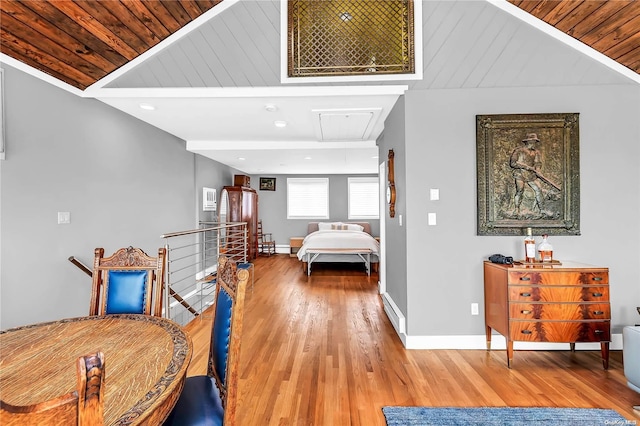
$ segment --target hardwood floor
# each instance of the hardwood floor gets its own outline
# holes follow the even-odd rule
[[[241,353],[238,412],[238,425],[386,425],[381,408],[388,405],[417,406],[529,406],[603,408],[614,409],[627,419],[640,423],[640,416],[631,406],[640,403],[640,395],[627,387],[622,368],[622,352],[612,350],[609,371],[603,370],[599,351],[517,351],[512,369],[507,369],[505,351],[465,350],[406,350],[385,314],[377,290],[377,273],[368,278],[362,270],[343,266],[333,269],[318,264],[310,278],[303,274],[300,262],[285,255],[256,258],[254,290],[248,289]],[[205,374],[211,319],[193,320],[187,327],[194,342],[194,355],[187,375]]]

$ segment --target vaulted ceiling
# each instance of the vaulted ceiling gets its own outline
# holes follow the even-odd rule
[[[306,85],[282,84],[280,73],[280,0],[54,0],[1,0],[0,5],[0,60],[26,65],[46,80],[83,96],[93,97],[185,140],[188,149],[249,173],[377,173],[375,138],[382,131],[381,123],[403,89],[527,87],[581,84],[627,84],[640,81],[640,0],[552,0],[422,1],[423,79],[364,84],[327,83]],[[320,141],[322,131],[317,124],[322,111],[329,112],[338,109],[378,119],[360,130],[360,141]],[[139,108],[141,101],[155,104],[156,112],[143,111]],[[286,120],[290,125],[285,129],[275,129],[273,120]],[[338,115],[338,127],[346,123],[349,114]],[[556,28],[567,40],[558,41]],[[601,53],[593,56],[587,45]],[[264,171],[264,163],[273,167]],[[615,64],[618,72],[610,71]],[[301,160],[313,156],[313,161]]]
[[[80,89],[84,89],[148,50],[215,6],[223,0],[188,0],[166,1],[122,0],[103,1],[95,0],[64,0],[46,1],[2,0],[0,4],[1,52]],[[634,71],[640,74],[640,2],[636,0],[594,1],[560,0],[508,0],[514,5],[571,36]]]

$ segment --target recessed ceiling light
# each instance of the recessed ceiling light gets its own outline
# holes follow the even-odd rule
[[[156,109],[154,105],[147,103],[140,103],[139,106],[142,109],[146,110],[150,110],[151,111]]]
[[[380,157],[377,155],[371,157],[374,159],[378,159]]]
[[[265,105],[265,110],[269,112],[274,112],[278,109],[276,105],[272,104],[269,104]]]
[[[243,161],[246,159],[243,157],[238,157],[238,160]]]
[[[285,121],[279,120],[274,122],[274,125],[279,128],[283,128],[287,126],[287,122]]]
[[[307,156],[303,158],[306,160],[310,160],[313,158],[309,156]]]

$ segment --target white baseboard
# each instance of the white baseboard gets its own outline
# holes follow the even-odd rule
[[[466,335],[416,336],[406,334],[406,320],[403,314],[389,294],[385,292],[381,294],[384,310],[406,349],[453,349],[486,350],[486,335]],[[514,342],[514,350],[569,350],[569,343],[525,342]],[[506,350],[506,339],[502,335],[492,334],[491,348],[497,350]],[[611,334],[610,350],[622,350],[622,334]],[[575,350],[600,350],[600,343],[576,343]]]
[[[404,343],[406,349],[476,349],[486,350],[486,335],[436,336],[400,336]],[[569,343],[530,342],[522,342],[518,341],[514,343],[514,350],[569,350]],[[491,349],[500,350],[506,350],[506,339],[501,334],[492,334]],[[611,334],[610,350],[622,350],[622,334]],[[600,343],[576,343],[575,350],[600,350]]]
[[[290,252],[290,246],[288,245],[276,245],[276,253],[279,254],[289,254]]]
[[[405,318],[401,311],[390,296],[386,292],[381,295],[385,312],[390,320],[394,328],[400,337],[406,336],[406,325]],[[403,343],[406,344],[405,340],[403,338]]]

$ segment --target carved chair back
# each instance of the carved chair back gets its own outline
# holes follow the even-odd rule
[[[44,402],[26,406],[17,406],[0,401],[0,426],[45,425],[49,424],[89,426],[102,426],[104,422],[104,356],[102,352],[79,357],[76,362],[77,390]],[[32,376],[24,380],[34,380]],[[34,366],[34,372],[38,367]]]
[[[166,260],[166,248],[159,248],[157,257],[151,257],[138,248],[129,247],[119,249],[112,255],[104,258],[104,248],[95,248],[92,281],[92,291],[89,315],[101,315],[121,313],[142,314],[157,316],[162,316],[163,291]]]
[[[236,408],[239,354],[244,314],[245,291],[250,273],[245,269],[238,269],[236,263],[225,256],[220,256],[218,261],[217,284],[215,296],[214,315],[212,327],[211,342],[208,365],[208,375],[214,378],[224,407],[224,424],[234,424]]]

